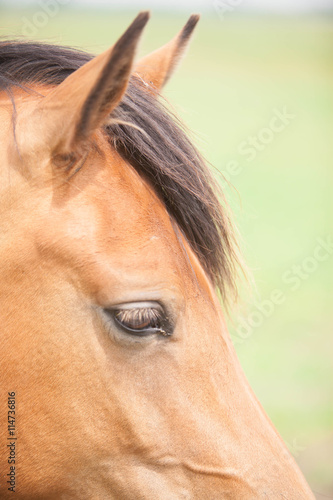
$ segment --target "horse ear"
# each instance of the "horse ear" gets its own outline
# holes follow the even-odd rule
[[[188,44],[194,29],[200,17],[199,15],[192,15],[180,33],[167,44],[143,58],[136,64],[134,74],[137,74],[146,84],[150,86],[153,93],[162,88],[169,79],[183,55]]]
[[[93,132],[105,122],[111,112],[119,103],[126,90],[129,78],[132,72],[132,65],[137,44],[142,31],[149,18],[149,12],[141,12],[114,46],[85,64],[69,76],[45,97],[40,102],[34,110],[44,140],[50,144],[54,154],[61,153],[66,153],[76,148],[84,141],[90,137]]]

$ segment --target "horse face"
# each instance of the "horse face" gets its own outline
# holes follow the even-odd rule
[[[203,498],[313,498],[301,474],[248,386],[235,355],[212,282],[182,233],[151,185],[111,147],[105,133],[96,126],[105,112],[103,99],[97,114],[72,113],[65,134],[58,124],[65,111],[56,103],[73,84],[73,79],[65,88],[43,89],[44,98],[17,99],[17,130],[14,138],[10,125],[2,128],[3,185],[0,204],[3,231],[0,250],[1,280],[0,304],[3,346],[1,358],[5,394],[14,391],[17,399],[17,433],[19,452],[17,459],[18,498],[198,499]],[[69,178],[64,173],[72,158],[67,149],[74,145],[75,174]],[[121,99],[124,82],[118,78],[118,90],[111,93],[114,98],[107,111]],[[2,450],[1,471],[7,468],[7,453]],[[45,120],[37,137],[33,132],[42,116]],[[77,127],[77,117],[85,114],[85,126]],[[78,78],[83,80],[91,69],[85,68]],[[74,94],[65,101],[72,107]],[[97,86],[93,80],[88,93]]]
[[[109,147],[100,133],[82,171],[55,194],[51,184],[31,190],[28,182],[11,214],[10,243],[2,255],[2,282],[6,283],[1,309],[6,312],[2,325],[6,348],[6,388],[17,393],[20,454],[20,490],[47,498],[61,494],[70,497],[92,498],[98,492],[99,498],[226,498],[230,497],[253,498],[267,492],[273,497],[279,493],[298,495],[303,486],[292,461],[246,383],[233,351],[214,290],[199,262],[181,234],[177,232],[163,205],[146,182]],[[125,310],[131,313],[141,308],[147,312],[147,323],[153,310],[159,313],[159,323],[151,328],[128,329],[116,318],[115,311]]]

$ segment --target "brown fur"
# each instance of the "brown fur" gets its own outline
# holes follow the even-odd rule
[[[7,392],[16,393],[16,490],[14,496],[3,481],[9,471],[7,445],[0,446],[0,497],[22,500],[157,500],[277,499],[302,500],[314,498],[295,463],[249,387],[235,355],[212,280],[223,284],[233,280],[232,236],[200,157],[182,132],[133,78],[121,103],[116,105],[128,82],[116,77],[110,103],[114,124],[102,127],[102,121],[110,119],[104,105],[109,90],[104,71],[113,53],[112,49],[94,59],[51,47],[9,44],[0,46],[2,90],[0,94],[0,263],[1,386],[0,423],[2,436],[7,437]],[[139,302],[156,304],[170,330],[140,337],[119,329],[109,312],[127,307],[135,311]],[[91,89],[101,88],[102,95],[91,100]],[[131,127],[119,123],[120,118],[130,120]],[[126,53],[127,66],[132,57],[132,50]],[[94,100],[96,106],[83,113]],[[13,101],[16,121],[13,128]]]
[[[161,198],[169,212],[189,241],[215,285],[219,287],[226,303],[233,300],[237,293],[236,282],[240,259],[232,222],[222,193],[201,156],[188,139],[180,124],[152,94],[148,92],[138,77],[133,76],[129,82],[125,96],[111,116],[111,124],[106,127],[111,145],[142,175],[148,180]],[[30,84],[58,85],[85,63],[92,59],[90,55],[70,49],[33,43],[11,42],[7,41],[0,44],[0,89],[12,92],[14,87],[25,88],[28,93]],[[58,127],[55,117],[50,115],[55,127]]]

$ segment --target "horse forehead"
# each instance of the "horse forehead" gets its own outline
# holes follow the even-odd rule
[[[170,237],[174,232],[169,215],[164,205],[153,189],[138,173],[134,168],[130,165],[108,144],[108,139],[100,132],[95,136],[94,141],[93,153],[87,164],[83,166],[83,177],[79,179],[76,187],[82,190],[84,203],[95,211],[99,223],[100,237],[104,235],[109,238],[112,234],[123,240],[136,238],[138,242],[148,240],[153,241],[160,237]]]
[[[164,263],[164,269],[171,268],[176,264],[183,265],[179,244],[167,211],[151,187],[140,177],[138,173],[109,146],[107,138],[100,132],[94,139],[95,145],[81,170],[71,178],[67,190],[49,194],[49,201],[43,208],[44,217],[39,218],[37,237],[39,245],[42,249],[48,249],[74,259],[76,263],[84,262],[86,266],[95,268],[94,276],[104,273],[97,273],[97,266],[103,268],[111,262],[113,267],[125,270],[134,264],[136,275],[144,268],[156,269]]]
[[[66,227],[74,248],[76,239],[82,252],[93,249],[92,242],[88,232],[94,237],[94,243],[101,248],[96,248],[96,253],[104,246],[109,254],[113,253],[120,263],[132,255],[140,266],[140,260],[146,260],[153,269],[163,264],[164,269],[177,265],[178,272],[190,272],[193,280],[213,298],[212,286],[198,259],[183,236],[176,234],[168,212],[152,187],[139,175],[137,171],[122,158],[110,144],[110,139],[101,130],[95,134],[88,160],[82,169],[71,180],[72,189],[67,192],[71,194],[64,204],[69,209],[64,211],[65,217],[53,219],[52,224],[53,229]],[[5,118],[1,120],[1,134],[12,133],[12,104],[5,92],[0,94],[0,116]],[[47,86],[36,86],[32,87],[36,94],[32,97],[17,89],[14,96],[18,109],[24,108],[50,90]],[[43,243],[50,242],[51,234],[57,241],[56,230],[46,235],[45,230],[50,226],[45,223],[42,237]],[[66,240],[66,250],[68,250],[69,240]],[[57,196],[52,195],[53,201],[57,200]],[[85,239],[88,245],[81,245]]]
[[[143,180],[136,171],[122,160],[114,151],[109,149],[107,153],[118,178],[118,182],[112,186],[121,193],[120,197],[124,202],[126,217],[131,227],[129,235],[133,236],[132,229],[136,238],[130,242],[133,249],[133,243],[135,244],[134,253],[139,262],[140,244],[143,255],[149,255],[149,262],[155,267],[160,265],[165,269],[170,266],[183,277],[182,281],[191,287],[191,294],[195,296],[199,289],[210,303],[216,304],[216,295],[214,287],[197,256],[186,239],[170,216],[165,206],[159,198],[153,188]],[[127,224],[121,217],[121,210],[117,214],[120,227],[126,232]]]
[[[89,275],[93,276],[93,282],[100,285],[114,275],[116,270],[116,277],[121,274],[121,280],[135,286],[145,280],[147,273],[151,275],[151,280],[166,286],[173,284],[178,288],[190,287],[191,295],[195,296],[200,289],[210,301],[215,302],[214,288],[197,257],[186,239],[172,220],[166,208],[152,187],[110,146],[107,138],[101,133],[96,135],[92,155],[76,178],[73,178],[73,193],[78,189],[79,195],[69,199],[70,210],[65,210],[65,220],[59,219],[61,233],[66,232],[65,237],[58,237],[55,230],[47,235],[57,242],[65,242],[64,247],[66,254],[72,253],[75,260],[84,262]]]

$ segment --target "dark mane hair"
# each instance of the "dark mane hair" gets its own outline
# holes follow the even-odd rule
[[[230,295],[236,296],[235,276],[239,264],[238,249],[233,228],[222,193],[201,156],[188,139],[179,121],[169,113],[161,102],[146,90],[141,80],[133,76],[130,80],[126,94],[121,103],[111,115],[110,123],[105,127],[110,143],[128,163],[132,165],[141,175],[150,181],[169,213],[186,237],[214,284],[219,288],[223,298],[227,303]],[[92,58],[90,54],[69,48],[37,43],[10,41],[0,41],[0,91],[10,92],[11,87],[22,87],[28,89],[30,84],[39,83],[57,86],[70,74]]]

